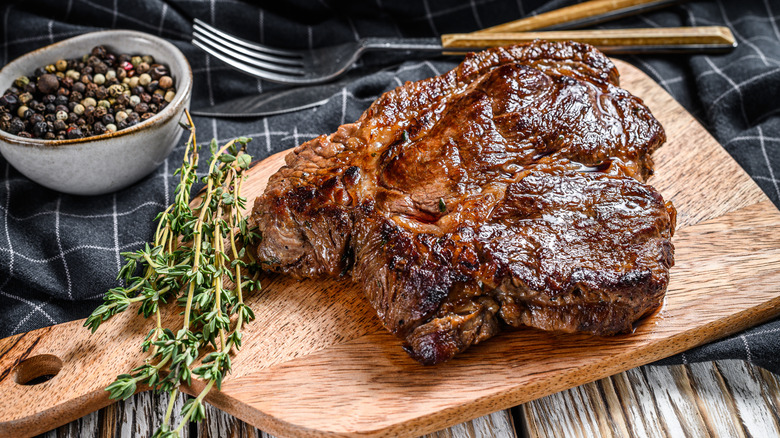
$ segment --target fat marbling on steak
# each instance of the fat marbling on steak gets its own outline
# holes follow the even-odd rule
[[[404,341],[406,352],[425,365],[439,363],[496,334],[502,325],[605,335],[628,331],[636,320],[661,305],[673,263],[675,211],[645,179],[652,174],[651,153],[665,141],[664,131],[641,100],[618,87],[618,71],[609,59],[591,46],[577,43],[537,41],[529,44],[488,50],[468,56],[457,68],[441,76],[406,84],[382,95],[356,122],[302,144],[286,157],[286,165],[271,177],[264,194],[256,200],[251,219],[263,236],[256,253],[267,269],[301,278],[350,275],[361,286],[386,328]]]

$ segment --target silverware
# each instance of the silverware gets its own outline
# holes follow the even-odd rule
[[[431,38],[402,39],[396,38],[365,38],[355,42],[309,50],[283,50],[243,40],[208,25],[196,19],[193,37],[193,44],[240,71],[270,81],[295,85],[307,85],[327,82],[347,71],[364,52],[371,50],[394,51],[465,52],[496,46],[521,43],[539,39],[559,41],[574,40],[592,44],[607,54],[691,52],[702,53],[718,53],[732,49],[737,45],[729,29],[724,27],[699,27],[590,30],[464,34],[442,35],[441,39]]]
[[[296,87],[264,92],[256,95],[241,97],[209,107],[191,111],[196,116],[241,118],[262,117],[302,110],[324,104],[331,97],[336,94],[354,78],[343,80],[314,87]]]

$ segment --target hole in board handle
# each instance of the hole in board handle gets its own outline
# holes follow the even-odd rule
[[[63,362],[59,357],[49,354],[41,354],[26,359],[15,367],[14,381],[20,385],[38,385],[54,378],[59,372],[63,366]]]

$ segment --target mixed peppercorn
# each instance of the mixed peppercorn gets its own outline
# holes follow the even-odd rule
[[[0,129],[20,137],[48,139],[74,139],[93,136],[124,129],[152,117],[163,109],[175,98],[176,91],[167,66],[155,62],[152,56],[132,56],[125,54],[115,55],[102,46],[92,48],[91,53],[75,59],[61,59],[52,64],[36,69],[31,76],[22,76],[16,79],[0,98]]]

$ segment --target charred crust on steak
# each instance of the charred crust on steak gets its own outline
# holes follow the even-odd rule
[[[356,122],[302,144],[286,157],[286,165],[270,178],[265,194],[257,199],[250,219],[264,236],[256,250],[260,260],[275,260],[263,268],[301,278],[349,275],[360,284],[385,327],[403,341],[405,351],[423,364],[437,364],[494,335],[504,326],[606,335],[631,331],[633,323],[662,304],[674,259],[673,236],[676,218],[674,207],[644,181],[653,173],[651,155],[665,140],[665,133],[643,102],[618,86],[618,72],[610,60],[592,47],[581,43],[536,41],[530,44],[492,49],[469,55],[458,67],[438,77],[405,84],[380,96]]]

